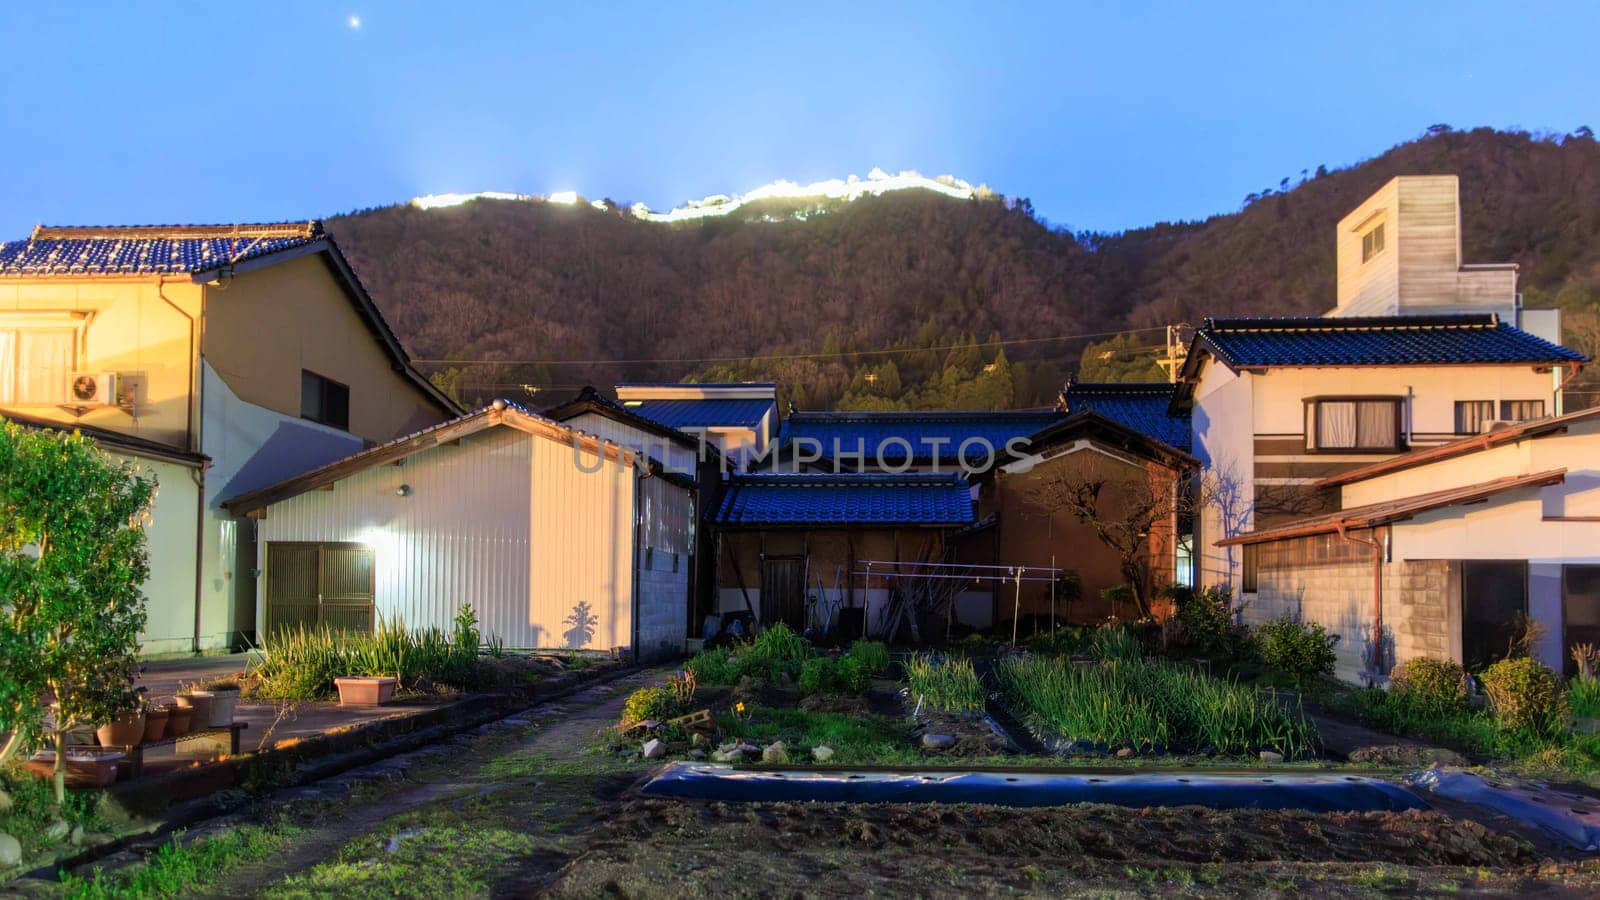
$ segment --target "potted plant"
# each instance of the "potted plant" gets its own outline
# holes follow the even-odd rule
[[[169,708],[164,705],[148,704],[145,709],[145,728],[143,738],[144,742],[148,743],[162,740],[166,735],[170,714]]]
[[[189,730],[198,730],[210,727],[214,694],[204,690],[198,685],[182,685],[174,700],[180,708],[187,708],[191,713]]]
[[[339,704],[346,706],[371,706],[384,705],[392,699],[398,685],[398,678],[383,676],[348,676],[334,678],[339,694]]]
[[[143,742],[146,723],[144,710],[138,706],[108,723],[100,726],[96,730],[97,740],[102,747],[127,747],[136,746]]]
[[[202,684],[200,688],[212,695],[212,701],[208,723],[209,727],[224,727],[233,723],[237,703],[240,695],[240,684],[234,679],[213,679]]]
[[[191,723],[194,710],[187,706],[183,706],[175,702],[166,706],[169,713],[167,724],[167,736],[176,738],[188,734],[191,729]]]

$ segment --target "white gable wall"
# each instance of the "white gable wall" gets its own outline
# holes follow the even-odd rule
[[[267,546],[273,541],[358,542],[374,552],[376,606],[380,616],[402,619],[408,627],[448,627],[462,604],[472,603],[485,636],[496,635],[509,647],[607,650],[632,643],[633,469],[609,460],[594,474],[578,471],[572,446],[505,427],[499,427],[407,457],[403,465],[378,465],[337,482],[332,490],[313,490],[270,506],[259,524],[258,571],[264,571]],[[262,584],[257,627],[264,627],[266,588]],[[592,468],[597,460],[587,453],[583,463]],[[410,487],[407,497],[398,495],[402,484]]]

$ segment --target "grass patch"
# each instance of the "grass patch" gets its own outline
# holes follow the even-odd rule
[[[302,700],[328,699],[336,694],[334,679],[345,675],[397,677],[407,688],[423,681],[463,689],[476,688],[485,678],[479,657],[480,638],[471,606],[463,606],[450,633],[437,628],[409,631],[400,620],[382,621],[371,635],[326,627],[285,629],[272,635],[265,643],[263,659],[251,671],[253,696],[275,699]]]
[[[1568,682],[1568,699],[1572,715],[1577,718],[1600,719],[1600,678],[1578,677]]]
[[[1600,735],[1578,735],[1565,731],[1541,734],[1529,729],[1507,729],[1486,711],[1447,712],[1416,701],[1407,693],[1369,687],[1332,695],[1327,702],[1330,707],[1369,726],[1398,735],[1418,738],[1463,752],[1484,761],[1507,764],[1528,774],[1559,774],[1589,779],[1600,775]]]
[[[495,877],[512,861],[546,845],[544,841],[530,834],[506,829],[451,824],[392,830],[360,839],[342,849],[334,859],[287,878],[263,891],[260,896],[271,898],[329,897],[427,897],[487,895]],[[387,849],[392,840],[395,851]]]
[[[481,766],[479,772],[482,777],[492,781],[537,777],[564,778],[599,778],[628,773],[653,762],[621,757],[599,749],[577,758],[557,758],[538,752],[514,753],[498,756]]]
[[[811,645],[780,621],[769,627],[753,640],[740,642],[732,646],[707,649],[695,655],[684,667],[695,676],[698,683],[709,685],[735,685],[741,677],[750,676],[776,681],[780,675],[793,679],[798,676],[804,663],[815,655]]]
[[[884,673],[890,668],[891,658],[887,645],[881,642],[866,640],[862,639],[853,643],[845,657],[857,661],[868,673],[875,674]]]
[[[779,740],[784,742],[792,760],[804,760],[815,746],[824,745],[834,750],[833,764],[917,764],[922,756],[910,745],[903,722],[879,715],[818,712],[811,712],[795,708],[777,708],[756,706],[743,715],[723,714],[717,717],[718,728],[725,735],[746,740],[763,746]]]
[[[997,670],[1004,692],[1032,726],[1057,732],[1070,739],[1102,742],[1112,747],[1152,748],[1158,743],[1168,750],[1194,751],[1209,747],[1224,755],[1246,755],[1266,748],[1293,758],[1313,753],[1317,739],[1315,728],[1304,715],[1249,687],[1208,676],[1189,668],[1163,661],[1130,659],[1083,667],[1045,656],[1004,659]]]
[[[916,654],[907,663],[906,672],[912,695],[923,709],[950,712],[964,712],[981,711],[985,708],[985,691],[973,668],[970,659],[960,657],[940,659],[928,654]]]
[[[135,897],[141,898],[186,896],[211,883],[228,867],[244,862],[266,858],[276,852],[297,829],[289,826],[265,826],[243,825],[228,833],[180,845],[177,837],[146,857],[143,864],[112,873],[97,870],[88,878],[63,873],[61,884],[67,897],[86,899]]]

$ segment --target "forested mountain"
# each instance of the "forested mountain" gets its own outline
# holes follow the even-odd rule
[[[616,205],[482,200],[438,210],[399,205],[341,216],[328,223],[399,335],[424,367],[468,402],[537,386],[539,404],[551,403],[586,383],[605,385],[619,379],[775,379],[805,408],[981,407],[1046,404],[1083,357],[1086,377],[1139,377],[1150,370],[1138,348],[1162,342],[1157,329],[1083,352],[1089,340],[1217,315],[1319,314],[1334,305],[1334,226],[1342,215],[1396,174],[1459,174],[1466,262],[1518,262],[1528,305],[1564,305],[1574,346],[1593,355],[1600,324],[1600,149],[1588,129],[1563,137],[1435,127],[1426,136],[1344,169],[1308,168],[1244,199],[1241,210],[1199,222],[1167,223],[1117,234],[1065,233],[1038,221],[1026,200],[954,199],[921,190],[852,200],[770,200],[747,204],[728,216],[673,224],[643,222]]]

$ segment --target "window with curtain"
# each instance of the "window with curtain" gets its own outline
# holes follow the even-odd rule
[[[1494,401],[1455,401],[1455,434],[1480,434],[1494,418]]]
[[[1544,400],[1502,400],[1501,405],[1501,419],[1512,421],[1525,421],[1544,417]]]
[[[16,405],[50,405],[64,402],[67,398],[67,380],[73,368],[76,331],[69,329],[2,329],[0,333],[0,402]]]
[[[1397,398],[1361,399],[1332,398],[1311,401],[1307,403],[1306,441],[1309,450],[1393,451],[1401,448],[1400,420],[1401,400]]]

